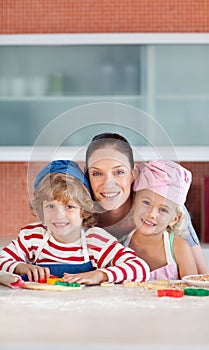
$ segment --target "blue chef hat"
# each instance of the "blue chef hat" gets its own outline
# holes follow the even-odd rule
[[[38,174],[34,183],[34,186],[35,190],[36,190],[41,180],[46,176],[52,173],[63,173],[68,174],[74,177],[80,181],[86,186],[90,193],[91,193],[91,188],[88,180],[84,175],[82,171],[76,162],[69,160],[57,160],[47,164]]]

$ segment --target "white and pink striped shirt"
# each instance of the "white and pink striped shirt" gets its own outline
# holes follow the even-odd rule
[[[84,264],[84,259],[83,248],[80,239],[72,243],[63,243],[56,241],[50,233],[48,240],[44,244],[38,255],[36,254],[38,249],[42,243],[47,231],[45,227],[40,223],[33,223],[21,229],[16,240],[14,240],[7,246],[0,251],[0,270],[12,273],[19,262],[43,264]],[[143,281],[148,280],[150,276],[150,271],[149,267],[145,261],[136,256],[135,252],[131,249],[123,246],[111,235],[101,228],[97,227],[93,227],[86,230],[86,240],[89,258],[94,268],[101,270],[107,274],[109,282],[121,282],[125,280],[134,281],[132,280]]]

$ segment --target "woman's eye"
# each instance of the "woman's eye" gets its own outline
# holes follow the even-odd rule
[[[101,172],[97,171],[96,171],[92,173],[93,174],[91,175],[96,177],[97,176],[101,176]]]
[[[116,173],[116,175],[121,175],[125,173],[124,170],[117,170]]]

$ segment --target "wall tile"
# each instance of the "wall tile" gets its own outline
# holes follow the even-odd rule
[[[96,33],[127,32],[209,32],[209,5],[208,0],[168,0],[164,1],[160,0],[61,0],[1,0],[0,33],[4,34],[37,33]]]

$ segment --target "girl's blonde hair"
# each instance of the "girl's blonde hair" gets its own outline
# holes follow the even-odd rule
[[[167,230],[169,233],[172,232],[177,236],[184,238],[189,234],[187,221],[187,217],[185,211],[183,207],[177,204],[176,211],[175,215],[177,215],[179,219],[173,226],[169,226],[168,225]]]
[[[41,221],[44,222],[43,211],[43,202],[56,200],[61,202],[66,205],[71,201],[75,202],[80,208],[83,221],[82,225],[87,228],[95,225],[94,208],[94,203],[88,190],[84,184],[80,181],[74,177],[68,174],[62,173],[53,173],[44,177],[39,184],[37,189],[34,192],[34,198],[30,203],[31,208]]]

